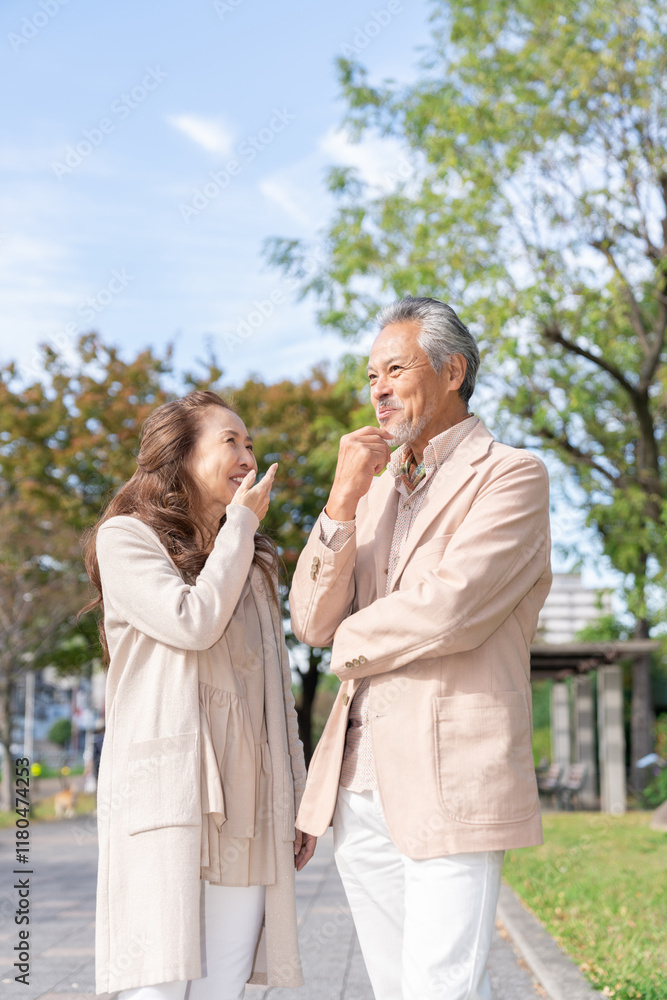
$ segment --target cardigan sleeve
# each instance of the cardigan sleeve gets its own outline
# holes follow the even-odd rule
[[[111,519],[100,527],[97,538],[97,551],[105,608],[139,631],[162,643],[186,650],[201,650],[209,648],[219,640],[229,623],[251,566],[254,552],[254,535],[260,521],[251,510],[240,505],[230,505],[227,509],[227,518],[216,539],[215,545],[195,583],[186,584],[153,530],[138,520],[128,517]]]

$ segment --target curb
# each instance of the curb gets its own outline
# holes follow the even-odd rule
[[[574,963],[562,950],[537,919],[524,905],[507,883],[502,883],[497,910],[497,916],[525,961],[541,985],[546,991],[550,1000],[598,1000],[604,995],[592,988]]]

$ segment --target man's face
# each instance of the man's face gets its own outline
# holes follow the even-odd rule
[[[393,447],[402,444],[411,444],[428,434],[431,428],[436,427],[432,436],[439,431],[439,425],[448,407],[451,388],[446,365],[439,375],[435,373],[425,353],[418,343],[419,326],[412,322],[401,322],[384,327],[374,342],[369,359],[368,369],[372,400],[380,426],[392,432],[394,436],[388,443]]]

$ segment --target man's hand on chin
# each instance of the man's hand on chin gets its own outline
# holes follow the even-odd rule
[[[342,436],[340,443],[336,472],[330,495],[325,508],[328,517],[336,521],[350,521],[354,519],[359,500],[369,491],[374,476],[381,472],[389,461],[390,453],[388,442],[392,438],[392,434],[383,428],[367,426]]]

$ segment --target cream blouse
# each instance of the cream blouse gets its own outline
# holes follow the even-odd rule
[[[233,886],[272,884],[276,878],[273,822],[271,765],[264,710],[264,670],[261,627],[253,592],[247,579],[229,625],[218,642],[208,649],[198,652],[199,676],[199,700],[202,746],[202,807],[201,878],[215,884]],[[253,789],[253,793],[235,797],[225,789]]]

